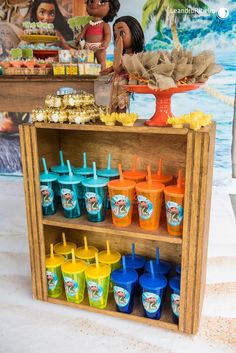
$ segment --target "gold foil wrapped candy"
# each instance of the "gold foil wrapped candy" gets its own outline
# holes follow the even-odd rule
[[[49,108],[60,108],[62,105],[62,100],[60,96],[47,95],[45,101],[46,106]]]
[[[172,125],[172,127],[177,128],[183,128],[183,124],[188,124],[190,129],[197,130],[201,129],[200,128],[211,124],[211,121],[212,117],[210,114],[206,114],[200,111],[195,111],[197,112],[192,112],[189,114],[185,114],[179,117],[169,117],[167,121],[167,123]]]
[[[49,122],[58,123],[63,123],[68,121],[68,116],[67,111],[66,111],[62,109],[58,110],[54,109],[48,109],[48,118]]]
[[[32,117],[32,121],[35,122],[47,122],[48,118],[47,117],[47,112],[46,110],[42,108],[40,108],[32,110],[31,117]]]
[[[100,113],[100,120],[106,124],[104,125],[113,126],[114,126],[116,121],[120,122],[123,126],[133,126],[135,121],[138,119],[138,115],[134,113],[118,113],[112,112],[114,113],[108,114]]]

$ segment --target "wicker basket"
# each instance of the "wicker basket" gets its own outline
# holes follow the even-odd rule
[[[31,75],[48,75],[52,73],[52,69],[50,68],[18,68],[11,67],[4,69],[4,74],[7,75],[22,75],[26,76]]]

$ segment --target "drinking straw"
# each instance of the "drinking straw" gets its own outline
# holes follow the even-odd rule
[[[83,155],[83,168],[87,168],[87,161],[86,152],[84,152]]]
[[[135,258],[135,245],[133,242],[132,247],[132,260],[136,259]]]
[[[122,262],[123,272],[126,272],[127,268],[126,270],[126,260],[124,254],[122,257]]]
[[[155,260],[156,264],[159,264],[160,262],[160,258],[159,249],[160,248],[156,247],[156,262]]]
[[[110,254],[110,247],[109,240],[106,241],[107,249],[107,254],[111,255]]]
[[[78,202],[78,197],[75,186],[74,184],[70,184],[72,185],[72,189],[76,197],[76,208],[78,212],[79,216],[80,214],[80,208]],[[72,177],[73,177],[73,174],[70,162],[71,161],[67,160],[67,164],[69,172],[69,176]],[[71,214],[72,217],[72,211],[73,210],[69,211]]]
[[[136,156],[135,155],[133,164],[132,168],[132,172],[134,172],[135,174],[137,165],[138,156]]]
[[[59,152],[60,160],[61,167],[62,166],[66,165],[64,163],[63,153],[61,149]]]
[[[93,162],[93,172],[94,180],[97,180],[98,177],[97,176],[96,162]],[[101,219],[101,213],[100,211],[97,215],[98,220],[100,223]],[[95,192],[98,196],[99,194],[98,189],[99,188],[95,187]]]
[[[122,168],[121,164],[118,164],[118,168],[120,177],[120,182],[123,182],[124,180],[123,175]]]
[[[163,159],[160,159],[159,161],[157,174],[158,176],[162,175],[163,161]]]
[[[74,248],[71,249],[72,257],[72,263],[75,264],[76,262],[75,257],[75,253]]]
[[[86,252],[88,249],[88,247],[87,238],[88,237],[84,236],[84,245]]]
[[[151,276],[154,280],[155,279],[155,275],[154,271],[153,262],[154,261],[150,260],[150,264]]]
[[[96,268],[99,269],[100,267],[98,259],[98,253],[95,253],[95,258]]]
[[[108,162],[107,169],[109,169],[110,171],[111,167],[111,153],[109,153],[108,156]]]
[[[54,258],[53,245],[51,242],[50,247],[50,257],[53,259]]]
[[[63,231],[62,236],[63,242],[63,246],[66,246],[67,244],[65,234]]]
[[[148,176],[148,184],[151,185],[152,183],[152,181],[151,168],[150,163],[147,168]]]
[[[177,184],[177,188],[182,188],[183,182],[183,173],[182,168],[179,168],[178,175]]]

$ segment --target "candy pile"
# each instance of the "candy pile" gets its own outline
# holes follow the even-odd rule
[[[189,114],[185,114],[179,117],[169,117],[167,121],[167,123],[172,125],[172,127],[177,128],[182,128],[185,124],[189,125],[189,128],[195,130],[199,130],[200,128],[211,124],[212,115],[208,114],[204,114],[204,113],[200,111],[195,111],[197,112],[192,112]]]
[[[116,122],[116,121],[120,123],[124,126],[133,126],[135,121],[138,119],[138,115],[134,113],[116,113],[114,112],[110,114],[103,114],[105,113],[100,114],[100,120],[106,124],[104,125],[113,126],[114,126]]]

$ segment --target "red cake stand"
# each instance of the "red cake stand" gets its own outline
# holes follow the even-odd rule
[[[182,93],[200,88],[201,84],[183,84],[176,87],[170,89],[162,90],[158,89],[154,90],[150,88],[146,85],[124,85],[124,87],[127,91],[131,93],[144,94],[153,94],[156,98],[156,110],[152,118],[148,120],[145,124],[149,126],[167,126],[167,118],[173,116],[171,109],[171,99],[172,95],[178,93]]]

